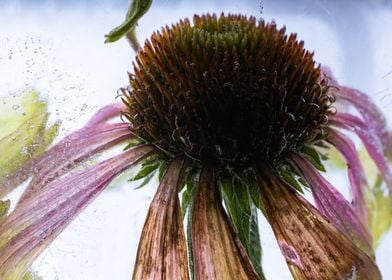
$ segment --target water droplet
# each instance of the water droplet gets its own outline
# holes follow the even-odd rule
[[[15,105],[12,106],[13,111],[14,110],[18,110],[20,107],[20,106],[15,104]]]

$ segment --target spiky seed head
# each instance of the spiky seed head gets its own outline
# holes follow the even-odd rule
[[[307,143],[313,143],[322,139],[333,99],[327,93],[328,86],[326,80],[320,77],[320,70],[313,60],[313,54],[305,50],[303,41],[298,41],[295,34],[285,35],[285,28],[279,29],[273,24],[239,15],[223,15],[212,15],[194,16],[193,24],[186,19],[170,27],[163,28],[161,32],[156,32],[137,55],[134,65],[134,74],[130,75],[130,87],[125,90],[124,101],[127,105],[127,111],[123,113],[129,120],[139,136],[146,140],[175,155],[182,154],[210,165],[221,167],[245,168],[259,162],[274,163],[289,151],[299,149]]]

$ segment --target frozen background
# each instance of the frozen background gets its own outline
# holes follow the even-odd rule
[[[0,0],[0,96],[16,95],[27,89],[37,89],[49,101],[52,121],[63,119],[60,137],[83,125],[84,121],[100,106],[114,101],[118,88],[127,85],[127,71],[130,71],[134,53],[125,40],[112,44],[104,44],[104,34],[123,21],[128,5],[128,0],[100,1],[87,0],[77,1]],[[139,22],[138,34],[141,42],[162,25],[172,23],[183,17],[191,17],[194,13],[211,12],[221,12],[244,13],[268,20],[275,19],[279,26],[286,25],[289,32],[297,32],[300,39],[304,40],[306,49],[314,50],[316,61],[330,66],[340,82],[368,92],[387,115],[391,126],[392,116],[392,5],[386,1],[329,1],[325,0],[289,1],[264,0],[240,1],[180,1],[156,0],[148,14]],[[148,206],[154,192],[154,183],[136,192],[124,179],[118,180],[93,203],[67,228],[34,264],[34,269],[45,279],[75,280],[104,279],[129,279],[131,274],[140,234]],[[272,280],[291,279],[268,224],[263,220],[261,230],[264,253],[263,266],[267,278]],[[377,253],[377,260],[385,280],[392,279],[392,233],[388,233],[383,239]],[[347,182],[344,174],[332,172],[329,177],[334,182],[344,186]]]

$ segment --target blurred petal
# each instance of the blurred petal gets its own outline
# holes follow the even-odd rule
[[[118,117],[120,117],[121,113],[122,110],[126,108],[123,102],[117,102],[119,103],[114,103],[103,107],[91,118],[87,124],[89,126],[95,125],[105,121],[111,118]]]
[[[388,135],[389,135],[387,148],[386,155],[387,153],[387,157],[390,162],[392,162],[392,131],[389,131]]]
[[[262,168],[261,173],[260,181],[263,204],[265,208],[266,216],[270,223],[277,239],[281,250],[295,279],[369,279],[376,280],[381,279],[380,273],[373,260],[356,246],[352,242],[347,236],[343,234],[311,205],[301,197],[287,185],[278,179],[274,173]]]
[[[339,132],[331,128],[328,132],[328,137],[327,141],[331,143],[339,152],[344,158],[346,162],[348,171],[349,177],[353,198],[353,204],[362,217],[363,221],[368,221],[368,211],[366,203],[366,196],[370,190],[368,184],[366,177],[365,172],[361,164],[358,153],[353,142],[348,138]]]
[[[105,188],[118,174],[145,157],[150,154],[153,150],[152,146],[143,145],[123,153],[85,170],[68,174],[63,177],[53,181],[46,187],[36,192],[33,197],[26,199],[23,203],[18,205],[14,211],[4,220],[0,227],[0,279],[20,279],[28,268],[37,257],[79,213],[101,193]]]
[[[316,204],[321,213],[325,215],[338,229],[344,233],[358,246],[371,256],[373,256],[374,252],[372,246],[372,238],[366,226],[368,224],[368,220],[361,220],[360,217],[351,204],[323,177],[320,174],[309,162],[300,156],[293,154],[292,158],[298,167],[301,173],[309,184]]]
[[[357,134],[366,148],[369,154],[372,158],[376,164],[380,171],[381,175],[386,183],[390,191],[391,196],[392,194],[392,171],[385,158],[383,146],[379,138],[374,134],[372,132],[364,122],[355,116],[348,114],[343,113],[339,113],[334,116],[330,116],[330,120],[329,121],[331,125],[335,125],[352,131]]]
[[[251,264],[245,249],[236,235],[223,208],[221,200],[219,196],[215,175],[212,170],[206,168],[201,171],[197,192],[193,206],[192,213],[192,241],[194,261],[194,268],[196,279],[223,279],[227,280],[232,279],[259,279]]]
[[[103,123],[92,126],[87,126],[73,133],[66,137],[60,142],[54,146],[43,155],[40,158],[32,167],[34,176],[31,182],[20,200],[21,203],[36,191],[44,187],[50,181],[64,174],[75,167],[75,165],[91,157],[95,154],[125,140],[134,137],[128,128],[129,124],[119,123],[112,124]]]
[[[49,114],[46,111],[46,103],[40,100],[37,92],[30,92],[21,95],[17,100],[9,100],[5,97],[3,103],[15,109],[6,108],[1,107],[0,123],[2,124],[1,132],[0,147],[1,154],[0,159],[0,198],[9,193],[29,176],[32,166],[34,162],[52,142],[57,133],[59,124],[55,124],[47,129],[47,122]]]
[[[178,196],[178,191],[182,180],[184,169],[184,161],[181,159],[175,159],[169,166],[161,182],[150,206],[144,226],[139,244],[137,257],[133,274],[133,279],[185,279],[189,279],[186,243],[181,211]]]

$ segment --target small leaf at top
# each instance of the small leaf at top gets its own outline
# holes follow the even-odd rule
[[[112,30],[105,36],[106,38],[105,43],[114,42],[118,40],[122,37],[128,33],[132,33],[136,26],[138,21],[149,9],[152,3],[152,0],[133,0],[127,12],[125,21],[120,25]]]

